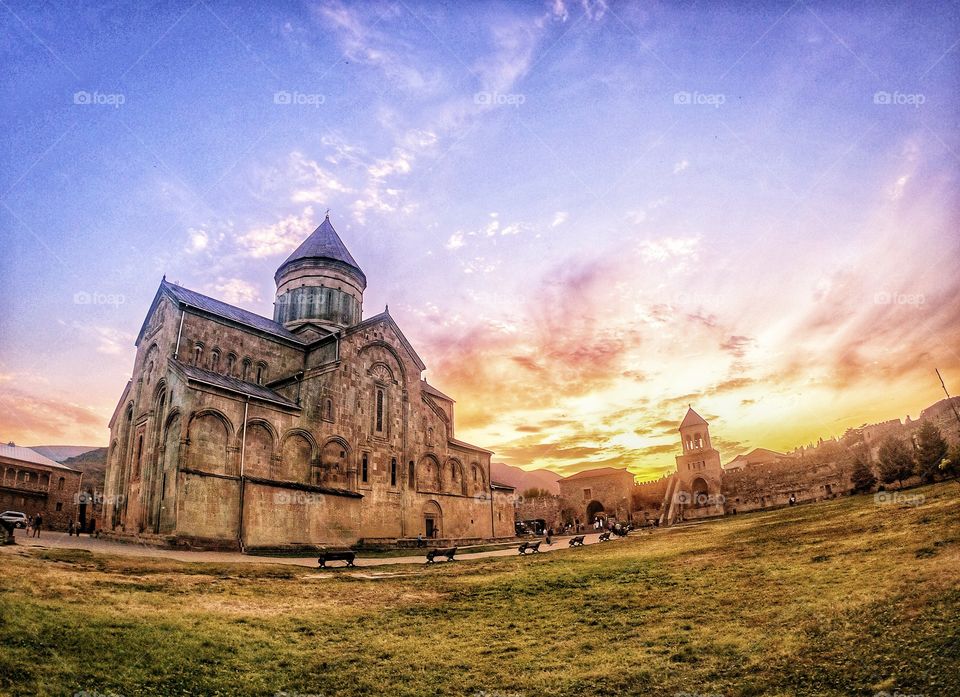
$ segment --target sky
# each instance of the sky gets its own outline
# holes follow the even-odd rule
[[[495,450],[494,460],[567,474],[597,466],[627,467],[643,480],[672,471],[679,444],[676,429],[689,404],[707,418],[724,462],[753,447],[787,450],[865,423],[912,415],[944,396],[933,368],[960,394],[960,237],[958,233],[960,8],[947,3],[720,2],[691,4],[551,0],[544,2],[222,2],[56,3],[1,0],[0,5],[0,242],[0,439],[26,444],[107,444],[107,422],[132,369],[135,336],[162,277],[271,317],[276,266],[330,213],[332,223],[369,278],[363,310],[370,317],[386,305],[427,365],[427,380],[457,400],[457,437]]]

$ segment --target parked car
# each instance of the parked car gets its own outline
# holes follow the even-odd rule
[[[29,522],[26,513],[15,511],[6,511],[0,514],[0,520],[13,524],[17,528],[25,529]]]

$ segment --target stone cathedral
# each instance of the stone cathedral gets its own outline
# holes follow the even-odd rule
[[[508,488],[490,481],[490,451],[458,440],[454,430],[454,401],[422,378],[425,365],[388,312],[361,319],[366,277],[327,218],[277,269],[274,318],[269,319],[162,280],[137,337],[135,366],[111,419],[103,525],[117,537],[207,548],[286,548],[393,542],[417,537],[462,540],[513,536],[513,509]]]

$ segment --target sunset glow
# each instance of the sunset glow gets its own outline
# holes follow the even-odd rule
[[[755,446],[784,451],[865,423],[917,414],[944,395],[934,369],[960,394],[960,250],[957,9],[883,5],[849,14],[833,5],[774,3],[747,11],[555,0],[501,5],[307,2],[274,7],[203,4],[139,13],[66,9],[55,16],[29,2],[3,9],[4,111],[10,137],[1,148],[0,439],[24,444],[107,444],[107,422],[131,371],[137,332],[162,277],[271,318],[276,266],[324,219],[325,210],[368,279],[364,317],[388,308],[425,363],[429,382],[457,400],[457,437],[495,451],[494,461],[568,474],[594,466],[624,466],[645,480],[673,470],[679,421],[690,403],[705,417],[724,462]]]

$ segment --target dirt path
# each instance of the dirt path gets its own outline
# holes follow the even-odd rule
[[[248,555],[235,552],[173,550],[131,543],[125,543],[94,538],[85,535],[78,537],[59,532],[43,531],[41,538],[28,538],[24,530],[16,530],[16,544],[22,548],[47,549],[80,549],[107,554],[170,559],[188,562],[267,563],[294,565],[317,568],[317,556],[301,557],[276,557]],[[357,557],[355,563],[356,567],[371,567],[401,564],[424,565],[425,559],[424,552],[416,555],[393,557]],[[517,556],[517,546],[511,546],[500,550],[457,553],[457,561],[489,557]],[[542,545],[539,553],[547,553],[569,548],[568,537],[557,537],[551,546]],[[586,545],[598,544],[599,533],[584,533]],[[335,562],[331,566],[341,565]]]

